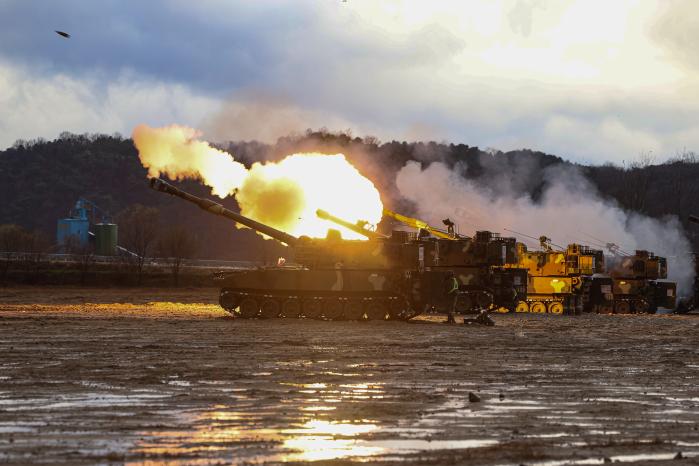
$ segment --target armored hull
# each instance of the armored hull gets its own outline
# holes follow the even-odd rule
[[[220,305],[234,315],[248,318],[299,317],[334,320],[358,320],[365,319],[378,320],[393,319],[406,320],[417,315],[415,303],[411,301],[411,275],[383,269],[347,269],[339,267],[334,269],[310,269],[299,267],[273,267],[247,271],[218,273],[215,279],[221,286]]]

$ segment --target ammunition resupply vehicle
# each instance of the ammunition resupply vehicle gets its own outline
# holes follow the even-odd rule
[[[590,289],[592,282],[592,274],[604,273],[604,258],[603,251],[576,244],[569,244],[565,250],[554,250],[550,245],[550,240],[543,236],[539,239],[543,250],[529,251],[524,243],[518,243],[518,266],[528,270],[527,299],[517,304],[516,312],[548,313],[555,314],[577,314],[587,310],[591,310]],[[598,296],[596,302],[599,307],[605,304],[604,296]],[[601,293],[605,288],[598,287]]]
[[[225,217],[288,245],[294,252],[293,264],[237,271],[218,272],[213,278],[221,285],[219,302],[223,308],[234,315],[246,318],[299,317],[334,320],[389,319],[407,320],[438,304],[442,297],[447,265],[453,263],[455,255],[464,268],[466,288],[478,288],[483,302],[506,295],[512,301],[517,294],[517,290],[500,281],[494,289],[474,285],[491,277],[490,263],[501,264],[513,260],[514,244],[486,235],[464,244],[444,244],[416,239],[405,232],[396,231],[389,237],[372,232],[366,234],[368,240],[343,240],[338,230],[329,230],[326,238],[297,237],[231,211],[216,202],[189,194],[160,179],[154,178],[149,181],[152,188],[186,200],[213,214]],[[461,271],[453,270],[458,276]]]
[[[523,244],[519,245],[520,267],[526,267],[529,273],[528,278],[527,303],[518,305],[518,312],[578,313],[583,312],[608,313],[636,313],[655,312],[658,307],[674,309],[676,296],[676,283],[659,280],[667,278],[667,260],[646,251],[638,251],[632,256],[619,256],[620,251],[617,245],[609,243],[610,249],[616,256],[605,260],[604,251],[577,244],[569,244],[565,250],[557,251],[551,247],[549,239],[543,236],[539,239],[543,250],[528,252]]]
[[[607,272],[611,280],[613,299],[613,313],[654,313],[659,307],[674,309],[676,305],[676,282],[660,281],[667,278],[667,258],[656,256],[651,252],[637,249],[634,255],[624,256],[617,256],[607,261],[608,263]]]

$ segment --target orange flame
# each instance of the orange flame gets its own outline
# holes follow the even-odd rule
[[[140,125],[135,128],[132,136],[142,163],[148,170],[149,176],[156,177],[163,174],[172,179],[198,179],[212,188],[212,193],[222,198],[234,195],[240,207],[241,214],[297,236],[325,237],[329,228],[342,228],[316,217],[316,209],[322,209],[353,223],[362,220],[377,224],[381,218],[383,206],[378,191],[373,184],[348,162],[343,154],[300,153],[290,155],[278,162],[254,163],[249,170],[230,154],[212,147],[208,143],[195,139],[200,135],[195,129],[179,126],[156,128]],[[343,238],[365,239],[366,238],[343,228]]]

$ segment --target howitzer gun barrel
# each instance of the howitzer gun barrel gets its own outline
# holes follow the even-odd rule
[[[690,213],[689,218],[690,222],[698,223],[699,225],[699,216],[691,215]]]
[[[405,216],[384,208],[383,211],[383,215],[390,217],[404,224],[414,228],[425,230],[439,238],[446,239],[451,239],[460,238],[461,236],[457,234],[453,235],[440,229],[433,227],[421,220]]]
[[[294,246],[299,242],[299,238],[236,213],[209,199],[201,198],[186,192],[174,186],[159,178],[151,178],[149,183],[152,189],[172,195],[181,198],[198,206],[203,210],[216,215],[222,216],[248,227],[273,238],[290,246]]]
[[[369,230],[357,224],[354,224],[342,219],[337,217],[322,209],[317,209],[316,214],[319,218],[333,222],[359,234],[371,239],[385,238],[385,236],[371,230]]]

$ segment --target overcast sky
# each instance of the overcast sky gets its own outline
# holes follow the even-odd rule
[[[648,153],[661,161],[684,150],[699,151],[699,1],[616,0],[612,1],[487,0],[378,2],[369,0],[251,1],[5,0],[0,2],[0,149],[20,138],[54,138],[62,131],[130,134],[136,124],[163,125],[178,123],[200,128],[211,141],[234,139],[273,141],[279,136],[308,128],[351,129],[355,135],[375,135],[381,139],[436,140],[503,149],[529,148],[553,153],[574,161],[596,163],[629,161]],[[56,28],[72,34],[69,40],[54,34]]]

